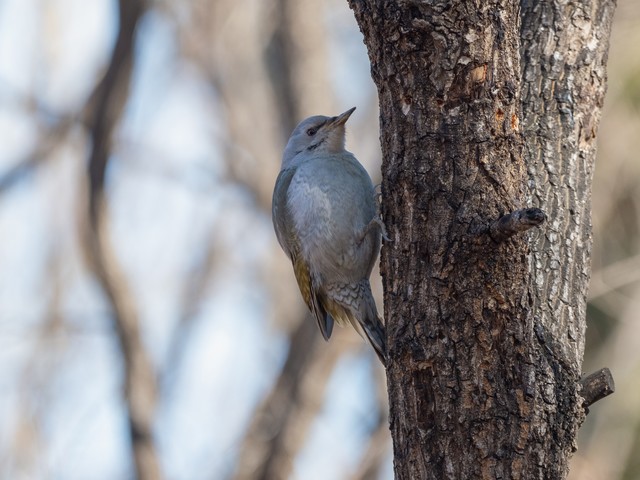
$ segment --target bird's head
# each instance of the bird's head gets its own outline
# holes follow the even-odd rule
[[[283,155],[282,167],[285,168],[290,164],[297,155],[305,151],[323,153],[338,153],[344,151],[345,141],[345,123],[356,108],[354,107],[339,115],[333,117],[321,116],[313,116],[301,121],[293,131],[289,139]]]

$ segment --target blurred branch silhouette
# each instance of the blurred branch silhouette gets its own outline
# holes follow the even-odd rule
[[[314,323],[310,318],[303,318],[289,336],[289,349],[285,363],[270,393],[263,401],[253,416],[253,420],[244,437],[238,469],[235,480],[254,479],[287,478],[291,471],[293,457],[302,446],[311,420],[320,405],[315,399],[321,397],[334,364],[340,353],[334,348],[324,348]],[[311,397],[305,393],[305,381],[312,384],[319,397]]]
[[[296,449],[301,447],[306,430],[299,419],[314,417],[309,408],[315,410],[305,398],[303,387],[305,379],[309,377],[314,366],[319,363],[318,356],[324,356],[318,349],[325,347],[322,343],[315,324],[307,315],[299,314],[296,326],[290,331],[288,353],[283,367],[269,394],[261,402],[245,435],[240,451],[240,458],[235,476],[236,480],[285,478],[289,475]],[[294,79],[296,66],[301,60],[295,48],[293,26],[296,20],[293,1],[288,0],[275,0],[271,2],[271,29],[266,47],[259,54],[263,56],[270,88],[274,97],[282,145],[286,142],[298,119],[302,118],[301,103]],[[227,163],[231,179],[250,188],[257,198],[261,198],[260,191],[265,189],[255,185],[255,180],[247,180],[233,155],[229,154]],[[235,140],[251,134],[250,130],[243,131],[240,122],[230,122],[230,132]],[[316,388],[322,391],[331,370],[329,366],[322,377],[314,376]],[[217,81],[218,85],[228,102],[237,97],[230,91],[224,91],[224,84],[233,88],[233,84]],[[260,203],[270,212],[270,198]],[[234,105],[228,103],[227,108],[230,113],[234,110]],[[328,354],[333,358],[337,353],[332,351]]]
[[[137,25],[145,10],[145,2],[141,0],[119,0],[119,32],[107,71],[93,93],[88,103],[86,112],[92,143],[88,167],[89,192],[87,235],[87,252],[93,269],[111,305],[114,324],[124,360],[125,376],[124,390],[127,409],[130,435],[137,478],[141,480],[161,479],[161,471],[154,445],[152,429],[157,392],[156,380],[152,365],[142,341],[136,304],[130,288],[110,241],[105,194],[105,177],[110,155],[114,131],[127,101],[133,63],[133,52]]]
[[[388,403],[386,387],[386,379],[383,371],[376,369],[377,382],[378,414],[375,425],[370,431],[369,438],[362,459],[358,468],[350,480],[375,480],[381,477],[381,473],[386,454],[390,447],[390,443],[388,413],[389,408]]]

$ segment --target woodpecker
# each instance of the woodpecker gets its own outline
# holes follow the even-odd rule
[[[371,291],[369,278],[379,252],[383,227],[377,213],[375,192],[370,176],[353,154],[345,150],[345,124],[356,107],[336,116],[312,116],[300,122],[291,134],[283,154],[281,169],[274,188],[272,204],[272,219],[279,244],[291,261],[299,289],[325,340],[330,338],[335,320],[341,326],[351,324],[359,334],[367,339],[382,362],[386,364],[385,332]]]

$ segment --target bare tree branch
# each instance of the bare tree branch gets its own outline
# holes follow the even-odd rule
[[[589,286],[589,299],[592,301],[615,290],[636,282],[640,280],[640,255],[635,255],[603,267],[593,272]]]
[[[236,479],[264,479],[287,478],[296,449],[301,448],[306,430],[317,408],[317,401],[311,402],[304,393],[307,379],[318,369],[322,371],[321,380],[316,380],[316,388],[322,391],[335,362],[338,350],[336,337],[329,345],[322,345],[315,324],[307,318],[301,318],[290,335],[290,347],[285,364],[272,390],[256,412],[242,444]],[[271,21],[266,28],[271,28],[266,47],[260,52],[268,73],[270,92],[277,110],[277,133],[281,135],[280,144],[284,143],[302,115],[301,104],[306,90],[296,83],[296,74],[304,62],[300,52],[300,42],[294,42],[296,23],[299,19],[299,3],[288,0],[271,0]],[[251,136],[251,131],[244,132],[245,123],[239,121],[231,105],[226,104],[229,118],[229,137],[233,140],[225,144],[228,170],[228,176],[234,183],[244,185],[256,198],[266,211],[270,211],[270,195],[265,198],[265,188],[255,182],[262,182],[265,176],[247,175],[247,170],[239,159],[240,151],[234,147],[242,137]],[[234,84],[216,77],[216,73],[212,73],[213,82],[227,103],[238,96],[233,95]],[[272,185],[268,185],[266,189],[270,194]]]
[[[497,244],[519,233],[524,232],[532,228],[541,224],[545,221],[546,217],[545,213],[540,208],[527,208],[513,211],[508,214],[504,215],[490,225],[487,231],[491,237]]]
[[[85,112],[92,140],[92,147],[88,165],[89,195],[89,208],[86,240],[88,257],[96,275],[112,307],[117,336],[124,359],[125,373],[125,397],[128,413],[129,429],[137,478],[141,480],[153,480],[161,477],[160,465],[154,447],[152,433],[153,414],[156,401],[156,382],[151,362],[143,345],[139,329],[139,321],[134,300],[109,239],[104,192],[106,172],[114,129],[123,111],[128,95],[133,62],[133,51],[136,27],[145,10],[145,2],[141,0],[119,0],[119,32],[108,69],[93,93]]]
[[[363,459],[356,473],[353,475],[352,480],[375,480],[379,478],[380,470],[385,459],[385,454],[389,451],[390,441],[388,419],[387,415],[379,415],[379,421],[376,426],[372,431]]]
[[[365,452],[358,468],[350,480],[377,480],[380,476],[380,470],[390,448],[391,443],[390,440],[388,417],[388,404],[384,371],[376,366],[375,370],[377,383],[378,408],[379,412],[376,424],[371,431],[368,443]]]
[[[220,255],[220,245],[216,240],[215,231],[213,227],[203,242],[206,248],[204,259],[198,262],[198,268],[186,279],[182,297],[182,305],[180,317],[174,330],[168,350],[166,365],[171,367],[171,371],[179,371],[188,343],[189,335],[195,322],[199,308],[206,297],[208,283],[215,272]],[[166,383],[165,378],[169,372],[165,369],[162,373],[161,388],[165,390],[170,387]]]
[[[283,138],[287,138],[295,126],[301,115],[299,104],[296,98],[292,63],[295,59],[294,41],[291,26],[291,6],[292,0],[276,0],[273,7],[274,23],[275,27],[265,50],[266,68],[269,75],[270,81],[278,107],[279,121]]]
[[[609,369],[605,367],[591,374],[580,380],[580,384],[582,388],[581,393],[584,400],[583,406],[587,409],[591,405],[615,392],[615,384],[611,373]]]
[[[295,371],[297,378],[285,374],[280,376],[276,387],[264,403],[260,412],[256,417],[263,428],[256,429],[257,436],[248,435],[238,465],[239,469],[233,478],[237,480],[268,480],[289,478],[296,455],[302,448],[309,429],[321,406],[327,383],[337,361],[345,351],[352,347],[353,343],[339,340],[342,336],[348,334],[343,330],[339,330],[330,341],[316,349],[309,360],[309,352],[305,352],[300,358],[306,360],[302,370],[293,365],[293,354],[291,354],[291,369]],[[269,425],[271,429],[264,428],[269,419],[265,407],[280,410],[283,414]],[[314,342],[320,343],[320,336],[314,323],[308,319],[303,323],[312,325]],[[297,338],[292,345],[301,350],[304,346],[304,342]],[[295,388],[295,396],[287,398],[286,393],[291,387]],[[302,326],[300,331],[305,330]]]
[[[277,477],[270,477],[273,463],[277,460],[279,452],[282,448],[282,440],[283,434],[287,429],[291,420],[291,414],[300,402],[302,384],[304,376],[308,374],[313,359],[313,355],[321,342],[314,322],[307,318],[300,322],[291,335],[289,352],[281,372],[272,390],[262,403],[255,415],[243,441],[238,469],[235,480],[246,480],[256,478],[264,479]]]
[[[0,196],[7,191],[18,182],[29,175],[43,163],[48,158],[48,154],[62,142],[71,128],[75,123],[75,117],[66,117],[61,119],[51,128],[42,135],[35,149],[24,159],[16,163],[0,176]]]

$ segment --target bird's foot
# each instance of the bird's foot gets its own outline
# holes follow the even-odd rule
[[[381,183],[374,186],[376,205],[376,217],[374,217],[365,230],[368,231],[372,226],[376,224],[380,227],[381,231],[382,238],[387,242],[391,242],[391,240],[387,233],[387,231],[384,223],[382,220],[382,213],[381,209],[382,203],[382,198]]]
[[[363,230],[359,237],[358,241],[359,245],[364,240],[371,230],[373,228],[377,226],[380,228],[382,237],[386,242],[391,242],[391,239],[388,237],[385,225],[379,216],[375,216]]]
[[[391,242],[391,240],[387,233],[386,227],[384,223],[380,217],[378,216],[377,216],[373,218],[371,222],[380,226],[382,238],[387,242]]]

